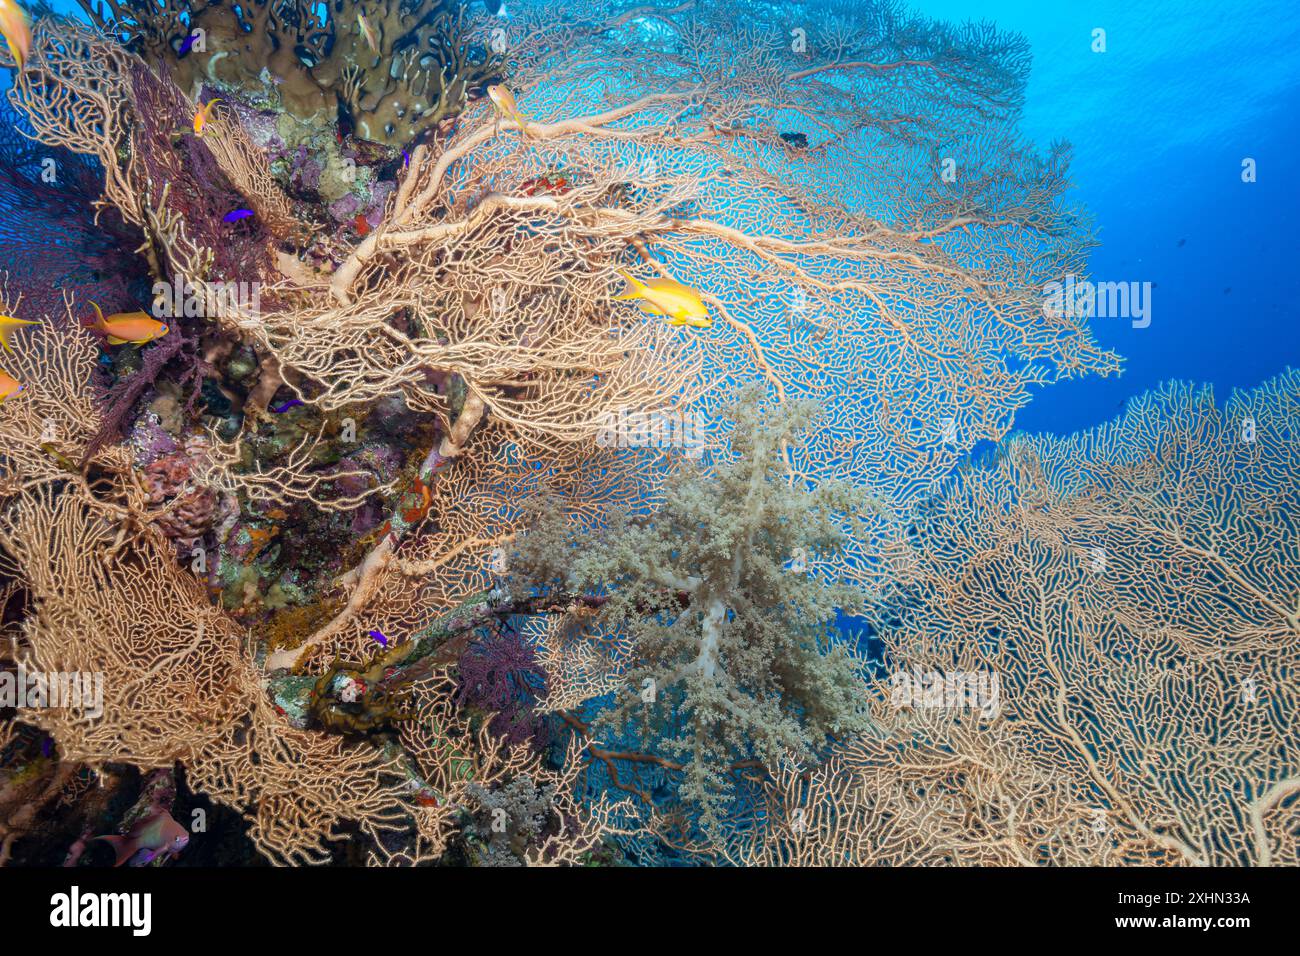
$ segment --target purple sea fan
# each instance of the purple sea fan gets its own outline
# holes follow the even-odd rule
[[[23,315],[29,318],[48,317],[57,323],[63,321],[63,292],[72,292],[80,303],[93,299],[110,312],[122,310],[132,303],[130,285],[148,282],[146,262],[131,251],[141,243],[141,235],[123,222],[115,210],[103,210],[96,224],[93,203],[102,193],[102,172],[93,158],[32,141],[27,118],[6,104],[0,104],[0,259],[23,268],[10,267],[7,284],[10,295],[21,294]]]
[[[490,731],[512,745],[529,741],[539,751],[550,741],[546,719],[533,710],[538,697],[545,693],[546,675],[537,660],[534,650],[516,630],[507,627],[487,638],[471,644],[459,660],[457,705],[495,713],[489,724]]]
[[[132,73],[131,86],[139,122],[133,132],[133,142],[155,190],[152,201],[162,203],[164,183],[168,188],[166,205],[169,211],[182,215],[188,238],[214,252],[213,277],[248,281],[269,273],[270,259],[265,247],[267,235],[261,223],[254,219],[250,228],[232,231],[222,219],[228,211],[243,207],[247,201],[229,182],[205,142],[194,135],[176,133],[192,126],[193,108],[163,70],[158,76],[142,65]],[[213,97],[214,91],[205,88],[201,99]],[[222,121],[237,122],[232,113]]]

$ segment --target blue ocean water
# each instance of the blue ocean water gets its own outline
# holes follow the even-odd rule
[[[1096,281],[1153,282],[1151,325],[1139,329],[1126,319],[1094,319],[1098,342],[1126,358],[1122,376],[1061,382],[1041,391],[1015,422],[1018,430],[1070,433],[1116,417],[1127,399],[1172,378],[1212,383],[1221,403],[1233,387],[1251,387],[1300,362],[1300,328],[1292,290],[1300,209],[1296,178],[1300,141],[1300,27],[1291,4],[1276,0],[1236,5],[1168,0],[1111,0],[1050,4],[1032,0],[994,0],[973,5],[959,0],[914,0],[907,6],[939,21],[988,20],[1028,38],[1034,55],[1022,130],[1041,147],[1060,137],[1075,145],[1073,197],[1094,215],[1100,247],[1091,254],[1091,274]],[[1249,157],[1256,162],[1257,182],[1242,183],[1242,161]],[[1106,51],[1092,52],[1093,30],[1105,30]]]

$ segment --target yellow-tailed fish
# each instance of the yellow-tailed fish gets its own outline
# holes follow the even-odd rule
[[[374,53],[380,53],[379,49],[378,38],[372,25],[368,22],[363,13],[358,12],[358,22],[363,36],[367,44]]]
[[[25,11],[13,0],[0,0],[0,31],[4,36],[11,54],[19,70],[22,69],[29,54],[32,41],[32,35]]]
[[[52,457],[61,468],[75,475],[82,474],[81,467],[75,462],[62,453],[51,443],[41,443],[40,448]]]
[[[218,102],[222,101],[218,98],[214,98],[206,104],[200,107],[196,112],[194,116],[193,129],[196,136],[202,137],[205,129],[212,121],[212,110]]]
[[[118,313],[105,318],[97,304],[90,302],[98,317],[92,328],[105,334],[109,343],[113,345],[119,345],[128,343],[141,345],[164,336],[169,333],[169,327],[164,323],[154,319],[142,311],[130,313]]]
[[[670,325],[707,329],[712,325],[707,306],[697,291],[672,279],[656,278],[644,282],[626,273],[620,273],[629,283],[632,288],[615,298],[619,300],[639,300],[640,307],[647,313],[666,316]]]
[[[22,391],[24,386],[6,372],[0,369],[0,402]]]
[[[522,135],[527,136],[526,117],[519,112],[515,97],[509,88],[501,84],[494,84],[487,87],[489,97],[501,115],[516,122],[519,126]]]
[[[10,342],[11,336],[16,329],[25,326],[39,324],[33,321],[23,320],[8,316],[0,315],[0,343],[6,351],[13,351]]]

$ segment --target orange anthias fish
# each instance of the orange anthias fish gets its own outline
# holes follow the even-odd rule
[[[193,129],[196,136],[202,137],[206,128],[212,121],[212,110],[217,103],[221,102],[219,98],[214,98],[197,110],[194,116]]]
[[[0,31],[5,37],[10,52],[19,70],[22,69],[29,54],[32,41],[31,30],[24,10],[13,0],[0,0]]]
[[[639,305],[647,313],[665,316],[670,325],[707,329],[712,325],[707,306],[697,291],[672,279],[657,277],[644,282],[626,273],[620,273],[630,284],[629,290],[613,298],[620,300],[640,300]]]
[[[10,344],[10,338],[16,329],[25,326],[39,324],[33,321],[24,320],[4,315],[0,315],[0,346],[3,346],[4,350],[12,352],[13,350]]]
[[[139,864],[148,863],[161,854],[169,856],[181,851],[189,842],[189,832],[166,811],[161,809],[139,821],[125,836],[107,835],[92,838],[111,844],[116,854],[115,866],[120,866],[140,854]]]
[[[354,220],[353,225],[358,234],[363,237],[367,235],[372,230],[368,220],[364,214],[357,214]]]
[[[0,403],[9,397],[22,391],[24,386],[6,372],[0,369]]]
[[[527,137],[526,117],[519,112],[516,100],[512,92],[503,84],[494,84],[487,87],[489,97],[501,115],[516,122],[519,126],[523,136]]]
[[[97,304],[91,302],[98,317],[92,328],[105,334],[110,345],[119,345],[127,343],[141,345],[167,335],[170,329],[166,324],[152,318],[146,312],[118,313],[105,318]]]

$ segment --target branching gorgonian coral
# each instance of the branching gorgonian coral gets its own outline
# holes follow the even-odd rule
[[[914,535],[892,557],[898,588],[881,606],[886,672],[876,688],[875,720],[890,733],[846,741],[832,761],[809,776],[786,772],[769,792],[770,827],[748,856],[750,862],[828,864],[1296,865],[1300,840],[1300,757],[1295,676],[1300,665],[1300,542],[1296,535],[1300,375],[1290,372],[1217,408],[1210,390],[1175,384],[1132,403],[1123,419],[1070,439],[1016,439],[987,464],[956,476],[917,518]],[[999,693],[979,701],[951,693],[952,677],[972,675],[997,681]]]
[[[255,380],[230,431],[201,437],[216,452],[191,473],[239,511],[285,505],[321,516],[370,500],[385,521],[350,547],[306,633],[273,645],[274,619],[248,633],[212,606],[159,542],[160,511],[189,498],[146,489],[112,426],[103,437],[80,378],[95,352],[77,332],[40,331],[67,361],[18,368],[34,384],[2,408],[6,548],[38,609],[24,631],[34,660],[110,661],[122,694],[102,727],[52,725],[73,760],[188,761],[198,786],[258,815],[253,838],[276,860],[322,860],[318,837],[343,819],[359,819],[385,862],[423,861],[445,849],[464,791],[456,770],[468,758],[494,788],[523,773],[545,787],[537,761],[483,737],[458,715],[439,674],[415,685],[411,712],[386,750],[293,726],[269,704],[261,679],[369,659],[374,629],[399,640],[425,631],[449,609],[502,583],[497,562],[526,520],[520,501],[543,495],[558,515],[523,541],[519,565],[551,589],[588,589],[604,639],[585,640],[584,621],[567,618],[538,646],[551,702],[591,743],[571,754],[555,799],[566,800],[577,760],[663,771],[682,782],[714,836],[735,774],[815,756],[828,738],[866,727],[855,660],[827,645],[833,608],[853,606],[863,589],[824,581],[878,578],[890,520],[840,480],[865,475],[892,504],[905,506],[978,440],[1002,438],[1031,386],[1117,367],[1077,316],[1043,314],[1042,284],[1084,270],[1088,228],[1063,202],[1068,150],[1036,157],[1013,134],[1027,66],[1024,45],[979,27],[954,31],[902,17],[890,3],[789,6],[710,0],[668,9],[599,2],[513,5],[514,21],[491,21],[444,2],[356,4],[338,0],[324,25],[305,3],[110,5],[105,32],[46,17],[9,95],[41,143],[95,156],[104,174],[103,202],[144,235],[139,249],[155,281],[209,291],[219,283],[259,282],[260,302],[178,320],[175,342],[203,343],[192,364],[244,352]],[[362,136],[391,146],[422,138],[399,162],[393,149],[356,172],[386,186],[365,224],[329,232],[323,203],[260,157],[254,115],[275,103],[312,134],[298,145],[334,143],[340,98]],[[345,489],[354,472],[321,473],[310,441],[270,464],[258,458],[277,393],[325,416],[382,419],[394,408],[421,421],[420,444],[396,479]],[[733,385],[760,381],[787,407],[780,413],[742,405],[728,452],[699,474],[674,468],[675,450],[597,444],[613,415],[692,413],[705,430]],[[671,276],[699,290],[717,320],[710,330],[673,328],[617,299],[625,274]],[[575,860],[613,818],[604,804],[562,812],[532,861]],[[526,131],[472,93],[490,78],[507,81],[528,118]],[[129,605],[56,587],[85,564],[91,581],[129,595]],[[188,133],[193,112],[216,91],[226,101],[205,138]],[[597,726],[574,708],[618,685],[621,697]],[[611,731],[640,736],[647,761],[599,745]],[[71,644],[64,622],[101,619],[98,644]],[[585,542],[558,582],[551,573],[560,542]],[[809,412],[800,395],[818,400],[827,415],[795,442]],[[59,422],[52,455],[39,437],[51,415]],[[236,228],[222,218],[234,206],[255,214]],[[104,553],[68,554],[71,541]]]

